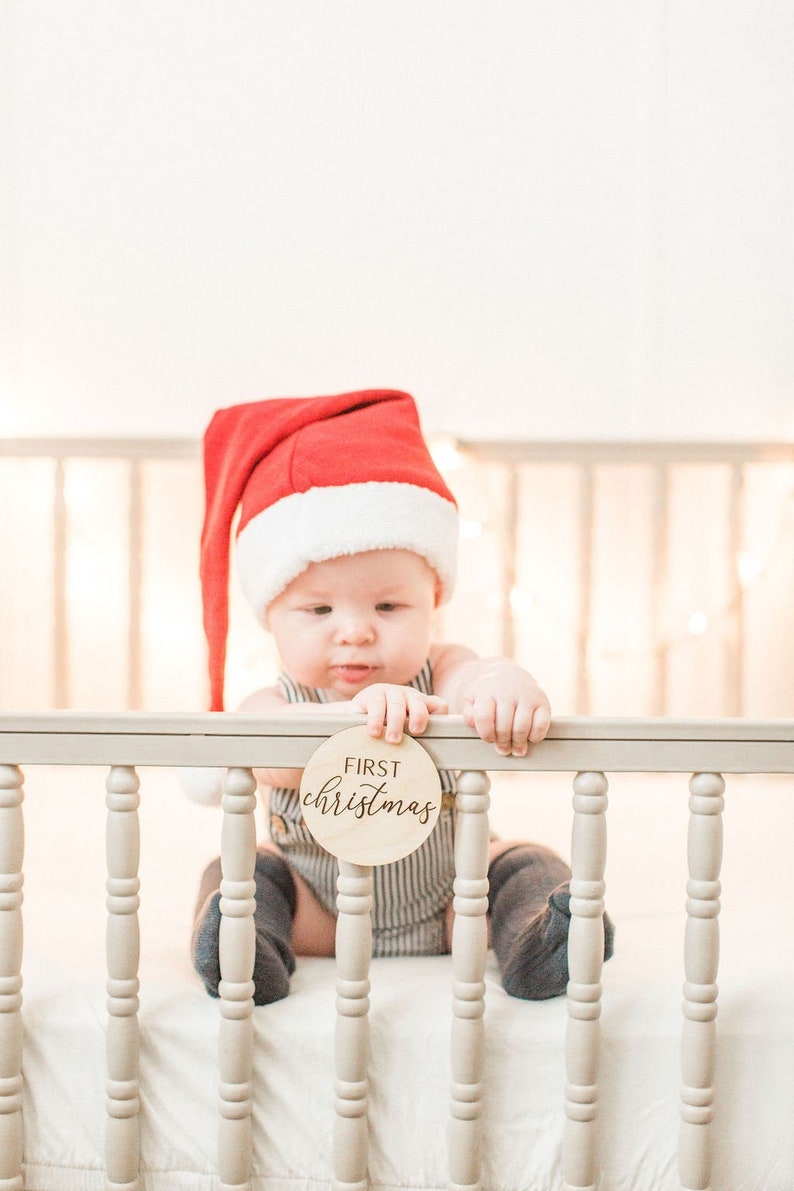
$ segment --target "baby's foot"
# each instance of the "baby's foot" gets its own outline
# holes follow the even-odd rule
[[[254,1001],[256,1005],[268,1004],[286,997],[289,991],[289,976],[295,965],[291,950],[287,948],[288,955],[282,955],[285,945],[281,940],[272,940],[264,930],[257,927],[254,972]],[[192,944],[193,961],[195,969],[202,978],[208,992],[215,997],[219,996],[218,987],[220,981],[219,936],[221,918],[220,905],[221,892],[217,891],[210,895],[198,916],[194,930]]]
[[[564,993],[569,979],[567,948],[570,922],[570,884],[566,882],[556,888],[549,897],[547,905],[526,923],[511,940],[510,951],[502,966],[502,982],[506,992],[517,998],[535,1000],[551,998]],[[609,959],[613,952],[614,928],[609,916],[604,914],[604,960]]]

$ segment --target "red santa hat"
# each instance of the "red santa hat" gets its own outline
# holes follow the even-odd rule
[[[216,412],[204,436],[206,507],[201,543],[201,575],[205,630],[209,647],[211,710],[222,710],[228,617],[229,560],[232,525],[239,506],[235,555],[242,588],[255,613],[261,618],[270,602],[311,563],[375,549],[402,548],[423,555],[439,577],[441,598],[448,599],[454,582],[458,532],[456,502],[433,462],[422,435],[415,403],[407,392],[374,390],[325,397],[272,399],[230,407]]]

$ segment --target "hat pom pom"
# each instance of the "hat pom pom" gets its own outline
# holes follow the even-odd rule
[[[178,770],[180,784],[187,797],[198,804],[206,806],[219,806],[222,800],[223,790],[223,782],[227,772],[226,768],[220,767],[185,767]]]

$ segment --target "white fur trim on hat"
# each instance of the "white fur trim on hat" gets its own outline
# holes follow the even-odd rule
[[[293,492],[251,519],[237,536],[236,561],[242,588],[255,613],[260,616],[275,597],[313,562],[379,549],[406,549],[423,556],[440,577],[442,601],[450,597],[454,583],[457,556],[458,518],[454,503],[430,490],[410,483],[370,481],[360,484],[311,488],[304,492]]]

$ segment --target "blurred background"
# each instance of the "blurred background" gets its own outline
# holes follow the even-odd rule
[[[207,706],[197,567],[203,497],[197,444],[213,409],[240,401],[380,386],[409,389],[462,512],[461,584],[438,629],[483,651],[513,651],[548,688],[557,714],[794,716],[794,157],[792,150],[794,11],[775,2],[472,3],[293,2],[289,4],[72,0],[68,6],[7,0],[0,15],[0,707],[189,710]],[[276,673],[272,647],[235,590],[228,688],[230,706]]]

